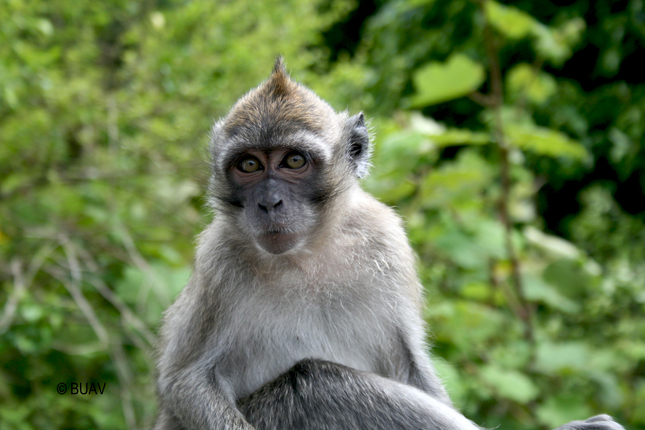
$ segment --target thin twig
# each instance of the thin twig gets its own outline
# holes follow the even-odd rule
[[[150,265],[139,252],[132,237],[125,226],[121,225],[119,230],[123,245],[131,259],[140,270],[144,272],[147,282],[143,284],[148,288],[142,288],[139,295],[147,295],[147,291],[152,287],[161,303],[164,307],[168,307],[171,301],[167,289],[160,287],[165,284],[156,276]]]
[[[493,97],[491,95],[482,93],[477,91],[474,91],[474,92],[466,96],[478,104],[484,107],[488,107],[493,106],[495,102]]]
[[[14,281],[14,288],[5,305],[0,321],[0,334],[4,333],[12,324],[19,301],[24,295],[24,291],[26,291],[32,283],[35,276],[39,272],[47,258],[55,248],[50,244],[46,244],[37,251],[29,264],[25,273],[23,273],[21,260],[13,259],[10,266]]]
[[[491,26],[486,17],[485,8],[485,0],[479,0],[479,6],[484,18],[483,40],[489,65],[491,92],[488,96],[490,104],[487,106],[492,110],[494,119],[493,131],[497,144],[500,157],[501,169],[501,182],[502,190],[499,202],[499,211],[501,220],[504,226],[505,234],[505,246],[511,265],[512,278],[515,286],[515,292],[521,305],[518,310],[521,310],[520,317],[524,325],[524,334],[525,338],[532,341],[534,338],[532,322],[532,309],[525,296],[519,260],[512,240],[513,228],[508,208],[511,192],[511,183],[508,152],[509,148],[504,131],[502,112],[503,102],[503,81],[499,59],[499,55]]]
[[[8,200],[16,196],[23,196],[28,193],[29,193],[34,189],[41,187],[49,182],[48,178],[45,176],[38,176],[33,180],[26,184],[18,187],[8,192],[0,193],[0,201],[4,200]]]
[[[58,273],[53,266],[48,271],[62,283],[68,291],[87,320],[103,346],[110,356],[115,366],[121,389],[121,393],[122,405],[126,422],[129,428],[135,428],[136,424],[136,420],[131,392],[133,378],[124,352],[121,343],[111,343],[107,330],[101,323],[89,302],[82,293],[80,286],[83,280],[81,266],[71,241],[67,237],[63,236],[59,240],[63,247],[70,270],[71,281]]]
[[[106,350],[109,350],[110,341],[108,333],[104,326],[101,323],[88,300],[84,296],[80,288],[82,281],[82,272],[78,261],[68,240],[65,238],[60,240],[65,252],[70,271],[71,280],[67,279],[54,271],[49,272],[58,279],[66,288],[72,297]]]
[[[134,338],[130,337],[137,345],[141,349],[148,353],[150,352],[148,347],[155,344],[155,335],[150,331],[145,323],[139,318],[133,312],[112,290],[103,280],[97,277],[92,277],[86,280],[107,300],[118,310],[121,315],[124,322],[137,330],[146,341],[149,346],[142,345]],[[92,256],[85,250],[81,248],[76,250],[89,269],[91,273],[97,273],[99,268]]]
[[[0,318],[0,334],[3,334],[12,324],[18,304],[23,295],[27,285],[24,278],[22,268],[22,262],[18,259],[13,259],[10,266],[14,281],[14,288],[6,303],[1,317]]]
[[[64,285],[89,323],[99,340],[100,348],[108,354],[116,369],[116,374],[120,385],[122,405],[128,428],[135,428],[136,424],[136,419],[134,415],[134,406],[132,403],[132,397],[130,393],[133,379],[129,368],[125,354],[120,343],[111,344],[107,329],[102,325],[92,307],[81,291],[78,283],[82,278],[79,276],[81,272],[76,270],[74,260],[68,253],[68,264],[72,267],[71,274],[71,281],[65,275],[60,268],[52,266],[44,270]],[[74,353],[82,353],[83,349],[59,345],[58,349]],[[86,349],[85,352],[90,352],[90,349]],[[125,396],[124,392],[129,392]]]

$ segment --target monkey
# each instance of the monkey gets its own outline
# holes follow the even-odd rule
[[[268,79],[237,101],[226,116],[214,124],[210,140],[211,172],[208,201],[216,216],[198,238],[193,275],[172,306],[165,312],[160,333],[157,372],[158,414],[154,430],[259,429],[301,429],[324,430],[379,429],[478,430],[477,426],[455,409],[430,360],[422,315],[422,288],[416,272],[414,254],[398,215],[362,189],[359,180],[369,172],[371,151],[370,134],[363,114],[339,113],[302,84],[292,80],[279,56]],[[610,416],[602,415],[564,425],[559,430],[624,430]]]

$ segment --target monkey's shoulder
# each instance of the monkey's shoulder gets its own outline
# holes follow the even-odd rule
[[[356,197],[346,215],[345,222],[341,224],[343,228],[361,235],[368,241],[370,246],[374,247],[381,251],[399,253],[412,254],[402,220],[394,209],[379,201],[371,195],[363,191],[355,195]]]

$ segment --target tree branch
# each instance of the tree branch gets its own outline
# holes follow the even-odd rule
[[[512,278],[516,294],[521,306],[517,311],[524,325],[524,337],[532,342],[534,338],[532,322],[532,309],[525,296],[519,260],[512,240],[513,228],[508,207],[511,191],[511,182],[508,152],[509,148],[504,131],[504,126],[502,114],[502,109],[504,101],[503,86],[503,80],[499,59],[499,55],[492,29],[486,17],[485,8],[485,0],[479,0],[478,3],[484,20],[483,37],[484,45],[489,66],[491,89],[490,94],[478,98],[486,102],[486,106],[492,110],[494,119],[493,130],[499,153],[501,168],[501,195],[498,203],[500,216],[505,232],[505,246],[511,265]]]

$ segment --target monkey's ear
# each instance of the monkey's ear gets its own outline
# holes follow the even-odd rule
[[[347,123],[349,130],[349,137],[347,147],[347,152],[351,162],[354,167],[354,174],[359,178],[367,176],[370,165],[370,145],[368,129],[365,123],[364,115],[362,112],[347,119]]]

